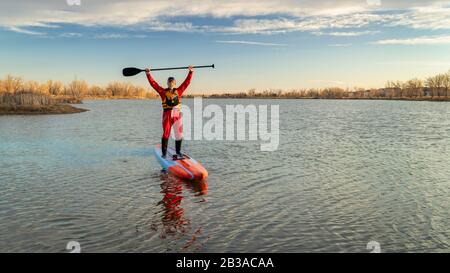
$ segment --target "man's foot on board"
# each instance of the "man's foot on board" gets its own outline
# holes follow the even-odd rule
[[[173,156],[173,160],[180,160],[184,159],[184,156],[181,154],[174,154]]]

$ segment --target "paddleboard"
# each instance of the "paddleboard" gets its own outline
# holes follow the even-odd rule
[[[173,155],[177,154],[174,149],[169,147],[167,150],[167,154],[165,158],[162,157],[161,147],[160,143],[154,147],[154,153],[155,157],[163,169],[176,176],[183,179],[190,180],[201,181],[206,179],[208,175],[207,170],[197,161],[189,156],[190,155],[183,154],[183,159],[173,159]]]

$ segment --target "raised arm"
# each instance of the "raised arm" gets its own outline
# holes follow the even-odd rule
[[[150,72],[150,69],[146,69],[146,75],[148,80],[150,84],[160,95],[164,94],[165,89],[162,87],[155,81]]]
[[[177,91],[179,96],[182,96],[185,90],[187,89],[191,82],[193,75],[193,70],[191,66],[189,69],[189,72],[184,82],[178,87]]]

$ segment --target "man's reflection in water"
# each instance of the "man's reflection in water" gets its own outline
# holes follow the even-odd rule
[[[179,240],[186,236],[188,236],[191,229],[191,219],[188,219],[185,215],[185,210],[182,205],[184,198],[189,196],[183,196],[183,193],[193,193],[195,197],[199,199],[196,203],[205,201],[204,197],[208,194],[208,186],[207,181],[198,182],[184,181],[170,175],[165,174],[161,174],[161,192],[163,195],[163,199],[157,204],[162,207],[162,224],[161,239],[168,239],[169,236],[172,239]],[[189,248],[193,245],[197,238],[203,232],[201,227],[196,230],[188,241],[181,249],[182,250]]]

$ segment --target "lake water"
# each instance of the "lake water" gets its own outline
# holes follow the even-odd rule
[[[450,103],[386,101],[278,100],[204,100],[202,104],[280,104],[280,146],[276,152],[261,152],[257,141],[185,141],[184,150],[203,164],[211,174],[205,184],[186,182],[161,174],[159,165],[153,157],[151,148],[161,137],[161,110],[159,101],[87,101],[81,106],[91,111],[82,114],[51,116],[0,116],[0,252],[68,252],[65,247],[70,240],[80,242],[82,252],[367,252],[368,241],[378,241],[383,252],[450,252]],[[193,100],[184,100],[189,106]]]

